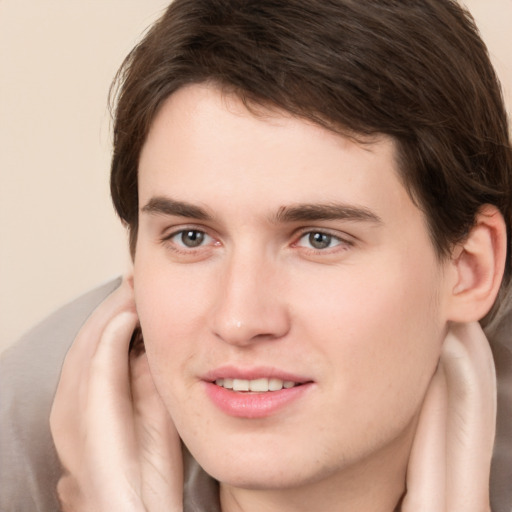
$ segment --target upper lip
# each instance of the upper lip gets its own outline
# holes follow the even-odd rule
[[[252,380],[263,378],[273,378],[285,381],[290,381],[301,384],[312,381],[312,379],[304,376],[299,375],[273,367],[257,367],[243,368],[230,365],[226,365],[217,368],[206,373],[202,376],[202,380],[209,382],[213,382],[219,379],[227,379],[225,378]]]

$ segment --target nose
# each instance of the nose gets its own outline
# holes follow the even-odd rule
[[[290,328],[290,317],[283,291],[283,279],[275,265],[264,258],[250,257],[232,256],[220,275],[219,292],[216,303],[213,308],[212,328],[215,335],[230,345],[246,346],[258,341],[278,339],[286,335]]]

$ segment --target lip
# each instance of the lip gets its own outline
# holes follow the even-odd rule
[[[312,382],[313,379],[295,374],[273,367],[262,367],[242,368],[234,366],[228,366],[227,365],[218,368],[207,373],[202,376],[201,379],[207,382],[213,382],[218,379],[231,378],[251,380],[262,378],[276,378],[285,381],[292,381],[301,384]]]
[[[310,391],[315,383],[310,379],[274,368],[258,368],[244,369],[225,366],[208,373],[203,378],[206,394],[215,406],[227,415],[239,418],[254,419],[269,417],[279,412],[298,400]],[[240,392],[227,389],[215,384],[216,379],[231,378],[251,380],[257,379],[262,377],[275,378],[285,381],[292,381],[299,384],[291,388],[259,393],[255,392]]]

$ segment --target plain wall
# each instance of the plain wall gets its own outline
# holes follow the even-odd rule
[[[1,0],[0,8],[0,348],[8,344],[57,307],[92,287],[125,271],[128,265],[125,235],[111,205],[108,184],[111,138],[107,99],[110,83],[122,60],[146,29],[167,4],[167,0]]]
[[[168,3],[164,0],[0,0],[0,349],[8,345],[35,323],[62,304],[90,288],[125,271],[129,264],[125,234],[113,211],[109,197],[108,180],[110,153],[110,120],[107,108],[107,96],[110,83],[123,58],[146,28]],[[512,0],[473,0],[465,2],[475,16],[503,82],[509,106],[512,100]]]

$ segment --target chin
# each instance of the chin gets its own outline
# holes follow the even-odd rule
[[[222,449],[204,451],[191,449],[191,453],[199,464],[208,474],[221,483],[233,487],[256,490],[270,490],[289,489],[313,483],[325,478],[339,470],[339,464],[325,462],[321,465],[318,456],[304,451],[304,445],[294,444],[288,451],[283,447],[277,450],[272,448],[266,449],[254,444],[248,449]]]
[[[280,467],[279,461],[270,460],[262,467],[255,467],[250,465],[242,470],[234,470],[230,468],[213,468],[209,472],[207,468],[203,468],[214,478],[221,483],[233,487],[254,490],[277,490],[290,489],[306,485],[323,478],[319,475],[305,474],[292,469],[286,465],[286,467]]]

